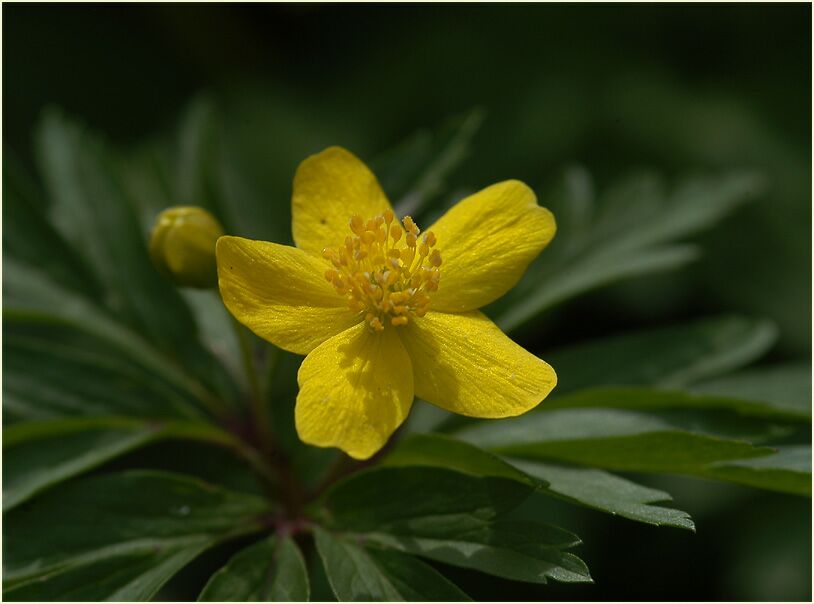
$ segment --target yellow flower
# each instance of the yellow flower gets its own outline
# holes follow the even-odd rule
[[[415,395],[449,411],[470,417],[499,418],[521,415],[541,402],[557,384],[554,369],[510,340],[478,309],[498,298],[515,285],[529,264],[556,234],[555,220],[548,210],[537,205],[534,193],[522,182],[511,180],[492,185],[462,200],[422,234],[409,216],[400,224],[375,177],[357,157],[342,148],[332,147],[303,161],[295,174],[292,204],[294,247],[224,236],[216,243],[220,291],[230,312],[257,335],[290,352],[306,355],[298,374],[299,389],[295,415],[298,434],[305,443],[324,447],[337,446],[356,459],[367,459],[378,451],[407,417]]]

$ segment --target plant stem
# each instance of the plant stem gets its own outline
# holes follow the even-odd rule
[[[273,453],[273,435],[269,421],[268,411],[264,403],[265,399],[261,390],[260,383],[253,360],[251,346],[247,336],[247,331],[238,321],[232,318],[232,322],[238,342],[243,363],[250,390],[249,405],[256,433],[260,441],[262,451],[268,455]]]
[[[337,457],[328,468],[316,487],[314,491],[313,497],[317,498],[329,487],[351,469],[353,460],[343,453],[339,453]]]

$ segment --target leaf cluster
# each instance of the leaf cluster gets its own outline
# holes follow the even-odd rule
[[[3,428],[4,598],[16,600],[145,600],[172,594],[173,579],[208,552],[220,558],[220,569],[196,586],[200,601],[267,600],[467,600],[466,585],[455,585],[443,571],[455,566],[506,579],[539,584],[591,582],[588,566],[577,555],[580,537],[539,517],[530,522],[516,511],[538,496],[651,525],[695,530],[690,514],[665,505],[672,497],[625,473],[686,475],[811,497],[811,367],[805,362],[749,368],[775,344],[773,323],[754,317],[722,316],[581,343],[543,355],[561,377],[556,393],[535,411],[506,421],[480,421],[457,417],[420,403],[392,447],[370,464],[354,465],[334,452],[305,447],[293,432],[292,410],[298,360],[248,336],[249,362],[263,380],[253,392],[240,368],[240,343],[225,309],[215,295],[177,291],[154,270],[145,249],[146,231],[156,212],[168,205],[195,203],[213,211],[231,233],[286,241],[286,204],[264,206],[230,123],[204,98],[192,104],[175,134],[123,153],[57,111],[46,115],[36,137],[42,190],[7,153],[3,165],[4,335]],[[544,201],[559,217],[560,235],[515,291],[489,311],[508,332],[533,327],[544,312],[586,292],[626,278],[671,270],[697,259],[701,251],[690,239],[760,193],[760,178],[742,172],[695,179],[671,188],[652,176],[635,176],[595,197],[587,174],[573,170]],[[466,156],[483,114],[477,110],[434,131],[424,131],[373,162],[386,188],[403,211],[437,215],[455,197],[447,178]],[[260,424],[248,413],[252,402],[263,410]]]

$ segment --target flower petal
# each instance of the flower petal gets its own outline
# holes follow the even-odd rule
[[[352,216],[357,214],[368,220],[392,208],[374,175],[361,160],[345,149],[338,147],[331,147],[304,160],[298,168],[294,179],[292,203],[293,227],[293,238],[298,247],[310,253],[320,254],[325,247],[334,247],[342,244],[346,235],[350,235],[349,221]]]
[[[557,379],[555,372],[550,366],[512,341],[491,321],[478,311],[461,314],[430,312],[424,317],[411,319],[400,335],[412,361],[416,395],[429,402],[457,414],[485,418],[497,418],[515,416],[530,410],[543,400],[555,387]]]
[[[365,324],[359,324],[332,338],[311,352],[304,361],[298,373],[299,393],[297,397],[295,416],[298,434],[304,442],[321,447],[337,446],[356,459],[367,459],[377,452],[406,418],[413,402],[413,374],[409,358],[394,328],[389,328],[379,333],[372,332]]]
[[[226,306],[235,318],[259,336],[286,350],[299,354],[306,354],[323,342],[360,321],[361,315],[350,311],[346,302],[324,278],[327,263],[296,248],[265,242],[227,236],[219,238],[216,247],[220,292]]]
[[[518,282],[529,264],[552,239],[556,231],[555,220],[550,211],[538,205],[533,191],[520,181],[510,180],[490,186],[462,200],[448,211],[430,228],[436,235],[443,260],[439,290],[432,297],[432,309],[449,312],[460,312],[477,309],[499,298]]]

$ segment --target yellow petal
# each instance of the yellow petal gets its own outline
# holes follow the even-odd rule
[[[298,247],[314,254],[320,254],[324,248],[341,245],[346,235],[350,235],[349,220],[355,214],[367,220],[390,210],[391,206],[374,175],[361,160],[345,149],[338,147],[331,147],[304,160],[298,168],[294,179],[292,203],[293,227],[293,238]]]
[[[413,363],[416,396],[456,414],[485,418],[499,418],[519,415],[533,408],[545,398],[556,385],[556,374],[550,366],[512,341],[491,321],[478,311],[461,314],[430,312],[424,317],[412,319],[399,333]]]
[[[259,336],[286,350],[299,354],[306,354],[323,342],[360,321],[362,316],[350,311],[345,300],[323,276],[329,264],[296,248],[268,242],[250,240],[237,237],[220,237],[216,247],[220,292],[226,306],[235,318]]]
[[[394,328],[389,328],[381,332],[373,332],[364,324],[360,324],[332,338],[311,352],[304,361],[298,373],[299,393],[297,397],[295,417],[298,434],[304,442],[321,447],[339,447],[355,459],[367,459],[378,451],[408,415],[413,399],[413,374],[409,358]]]
[[[459,312],[477,309],[499,298],[517,283],[530,263],[554,236],[556,229],[554,217],[549,210],[538,205],[533,191],[522,182],[511,180],[492,185],[460,201],[428,229],[435,233],[443,261],[439,290],[432,296],[432,309],[450,312]]]

